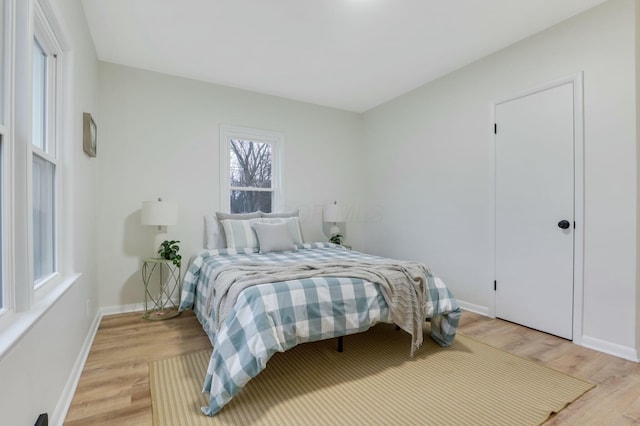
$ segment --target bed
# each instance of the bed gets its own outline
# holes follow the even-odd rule
[[[422,341],[422,326],[425,318],[431,322],[431,337],[442,346],[450,346],[455,336],[461,311],[457,302],[444,284],[425,267],[415,263],[394,261],[350,250],[332,243],[303,243],[297,218],[252,218],[224,219],[227,248],[210,248],[194,256],[184,276],[180,310],[192,309],[212,343],[213,348],[202,391],[209,394],[209,405],[201,408],[204,414],[212,416],[219,412],[248,382],[265,368],[269,359],[277,352],[283,352],[298,344],[363,332],[379,322],[395,323],[414,336],[412,347],[406,351],[411,357]],[[394,279],[412,273],[411,277],[424,283],[424,293],[417,293],[423,302],[418,310],[423,317],[417,321],[410,314],[399,318],[397,304],[405,299],[390,295],[388,286],[371,273],[390,264],[394,265]],[[273,242],[275,234],[283,241]]]

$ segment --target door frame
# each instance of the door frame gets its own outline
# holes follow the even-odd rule
[[[582,345],[583,313],[584,270],[584,128],[583,95],[583,71],[571,75],[553,80],[543,84],[529,88],[514,94],[498,98],[491,103],[491,134],[490,153],[491,187],[490,192],[492,213],[493,265],[493,276],[495,281],[497,256],[496,251],[496,155],[496,135],[493,130],[496,117],[496,107],[501,104],[512,101],[569,83],[573,84],[574,130],[574,216],[575,223],[574,234],[573,289],[573,342]],[[496,314],[496,294],[494,290],[493,281],[490,288],[494,295],[488,299],[492,302],[488,313],[490,317],[495,318]]]

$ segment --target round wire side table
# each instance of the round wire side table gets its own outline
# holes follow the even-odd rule
[[[147,258],[143,260],[142,271],[142,276],[145,292],[144,309],[143,318],[150,320],[163,320],[176,317],[181,314],[178,310],[180,300],[180,293],[181,289],[180,280],[181,275],[179,266],[174,265],[172,261],[162,258]],[[158,277],[157,281],[154,279],[154,275]]]

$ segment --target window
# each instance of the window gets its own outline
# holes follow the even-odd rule
[[[245,140],[231,139],[229,146],[230,163],[230,213],[237,213],[261,210],[265,212],[271,212],[273,200],[272,173],[272,147],[270,143]]]
[[[55,220],[54,216],[55,172],[55,165],[34,153],[32,169],[32,176],[33,228],[34,276],[34,282],[36,287],[44,280],[55,272],[55,249],[54,232]]]
[[[34,285],[37,289],[56,273],[56,225],[57,151],[56,135],[57,103],[57,54],[61,53],[57,42],[46,20],[35,10],[35,33],[32,46],[32,137],[31,141],[32,163],[31,184],[32,198],[33,273]]]
[[[33,48],[33,102],[32,106],[33,110],[32,121],[32,141],[33,145],[42,151],[46,151],[45,140],[46,131],[45,124],[45,115],[47,112],[47,95],[46,91],[48,87],[47,76],[47,56],[40,44],[36,39],[34,39]]]
[[[33,310],[41,299],[60,292],[62,281],[58,269],[57,216],[60,192],[58,129],[63,128],[59,124],[63,118],[60,112],[63,76],[59,69],[62,65],[64,39],[48,0],[21,1],[0,0],[0,234],[2,238],[0,244],[0,331],[15,325],[15,313]],[[0,355],[6,346],[0,338]],[[36,291],[51,282],[48,290]]]
[[[71,110],[70,92],[64,83],[70,81],[71,57],[63,53],[68,47],[49,0],[0,0],[0,281],[0,357],[4,354],[49,308],[77,279],[65,257],[69,240],[61,228],[66,222],[60,220],[65,211],[65,182],[62,178],[65,169],[61,154],[73,122],[66,112]]]
[[[283,136],[278,133],[232,126],[222,126],[220,138],[221,144],[221,209],[233,213],[242,213],[260,210],[266,212],[281,210],[283,197],[281,181],[282,155]]]

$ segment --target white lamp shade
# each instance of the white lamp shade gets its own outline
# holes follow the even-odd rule
[[[177,205],[173,203],[164,201],[144,201],[142,204],[142,219],[141,221],[143,225],[149,225],[166,226],[175,225],[177,222]]]
[[[333,223],[338,222],[344,222],[344,216],[341,207],[335,201],[334,203],[325,205],[323,209],[323,222],[331,222]]]

